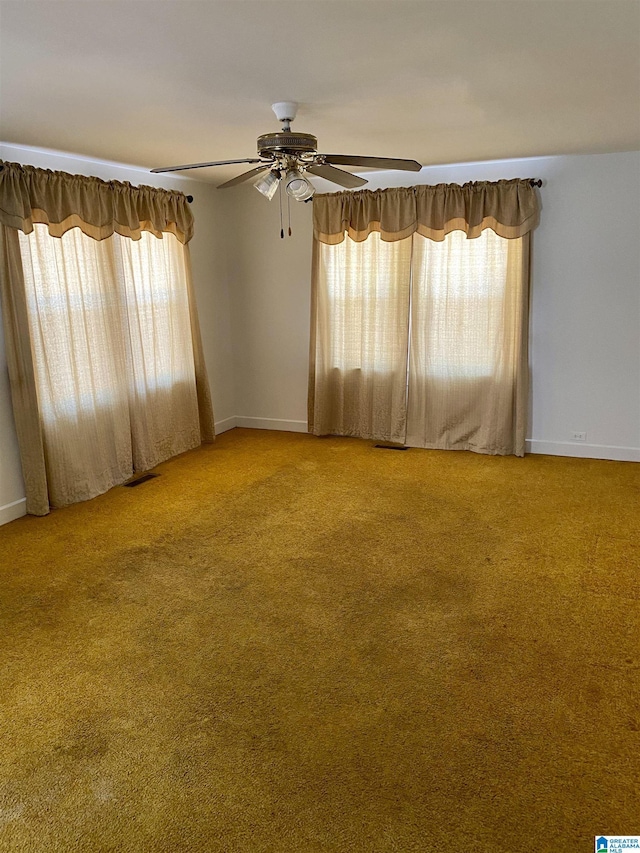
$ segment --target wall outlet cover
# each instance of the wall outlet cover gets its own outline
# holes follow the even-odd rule
[[[573,441],[585,441],[586,439],[586,432],[580,431],[575,431],[570,434]]]

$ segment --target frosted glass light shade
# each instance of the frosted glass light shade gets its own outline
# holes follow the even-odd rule
[[[260,176],[254,183],[254,187],[264,195],[269,200],[271,200],[275,194],[279,183],[280,177],[276,172],[271,171],[264,175]]]
[[[304,201],[312,197],[315,191],[314,187],[303,175],[300,171],[293,169],[286,172],[285,181],[286,192],[297,201]]]

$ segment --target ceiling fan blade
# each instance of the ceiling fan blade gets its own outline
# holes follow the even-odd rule
[[[356,166],[362,166],[380,169],[392,169],[410,171],[420,171],[422,167],[417,161],[397,158],[384,158],[364,156],[334,155],[324,155],[325,162],[339,165]]]
[[[200,163],[175,166],[168,167],[156,168],[149,170],[153,173],[159,173],[184,170],[222,165],[227,165],[245,163],[257,163],[262,161],[256,158],[248,158],[250,159],[245,159],[218,161]]]
[[[362,186],[368,182],[364,179],[342,170],[327,164],[314,164],[307,167],[306,171],[347,188],[353,188]]]
[[[271,168],[274,164],[270,161],[269,163],[265,163],[246,172],[218,186],[217,189],[227,188],[238,184],[258,175],[259,173]]]

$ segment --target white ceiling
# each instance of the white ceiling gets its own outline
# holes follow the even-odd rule
[[[316,134],[321,152],[417,158],[424,165],[571,153],[611,152],[640,149],[640,0],[347,0],[159,0],[2,0],[0,7],[0,137],[7,142],[54,149],[146,167],[254,156],[256,135],[279,128],[269,105],[279,99],[301,103],[294,130]],[[183,173],[191,177],[218,182],[239,173],[243,166]]]

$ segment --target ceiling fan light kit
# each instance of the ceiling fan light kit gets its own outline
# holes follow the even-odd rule
[[[304,202],[312,199],[315,189],[305,175],[306,172],[350,189],[365,185],[367,181],[361,177],[335,167],[335,165],[358,166],[409,171],[420,171],[422,165],[414,160],[360,156],[318,154],[317,149],[317,138],[310,134],[293,132],[290,125],[297,115],[297,103],[284,100],[271,105],[276,117],[282,124],[282,131],[264,134],[258,137],[257,144],[258,158],[218,161],[152,169],[153,173],[158,173],[241,163],[259,164],[253,168],[220,185],[219,189],[227,188],[257,177],[253,185],[270,201],[282,181],[288,195],[298,201]],[[266,176],[261,173],[268,171]]]

